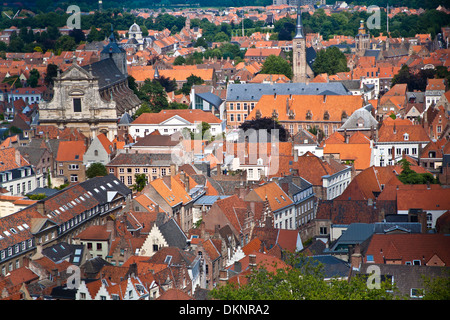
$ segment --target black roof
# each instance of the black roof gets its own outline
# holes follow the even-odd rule
[[[104,88],[121,82],[127,80],[127,76],[120,71],[112,58],[108,58],[93,63],[88,65],[82,66],[82,68],[88,72],[92,70],[92,74],[99,79],[99,90]]]
[[[187,238],[185,234],[178,225],[174,219],[169,219],[168,221],[163,224],[159,226],[160,231],[164,237],[170,247],[176,247],[181,249],[185,249],[187,245]]]
[[[79,184],[87,191],[91,191],[93,197],[102,204],[109,202],[108,197],[113,194],[109,192],[116,192],[121,195],[125,196],[129,195],[132,191],[112,174],[101,177],[95,177],[85,181]]]

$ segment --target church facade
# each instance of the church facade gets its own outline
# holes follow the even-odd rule
[[[104,132],[111,141],[117,135],[118,121],[124,113],[133,114],[140,107],[140,100],[128,86],[126,59],[126,52],[117,45],[112,35],[109,44],[105,46],[101,53],[101,60],[82,67],[74,61],[72,65],[54,79],[53,93],[51,100],[41,100],[39,107],[39,125],[54,125],[61,129],[68,127],[76,127],[91,140],[99,134]]]

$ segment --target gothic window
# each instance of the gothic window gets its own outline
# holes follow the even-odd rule
[[[82,111],[81,106],[81,99],[79,98],[73,98],[73,106],[74,112],[80,112]]]

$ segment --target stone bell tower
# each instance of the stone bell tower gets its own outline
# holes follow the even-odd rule
[[[296,34],[293,40],[293,83],[306,83],[308,78],[307,73],[306,48],[306,39],[304,34],[302,22],[301,17],[301,10],[300,5],[298,5],[297,16]]]

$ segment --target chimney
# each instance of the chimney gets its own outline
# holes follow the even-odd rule
[[[115,234],[116,230],[115,225],[115,220],[108,220],[106,224],[106,231],[111,233],[111,241],[114,241],[115,239]],[[124,215],[126,215],[125,213]]]
[[[219,283],[224,284],[228,281],[228,271],[225,269],[221,269],[219,272]]]
[[[15,159],[16,163],[20,168],[21,164],[21,160],[20,162],[21,157],[20,152],[18,149],[15,149]]]
[[[289,194],[289,184],[287,183],[281,183],[281,187],[283,191],[287,194]]]
[[[379,212],[379,222],[384,222],[385,220],[385,210],[386,209],[382,208],[381,209]]]
[[[344,133],[345,143],[348,144],[349,142],[349,136],[347,132],[347,129],[344,129]]]
[[[52,277],[54,282],[56,282],[56,286],[61,286],[61,284],[62,284],[60,275],[58,269],[52,269]]]
[[[257,264],[256,263],[256,255],[254,254],[250,254],[249,257],[249,267],[251,268],[255,268]]]
[[[356,244],[353,249],[353,253],[351,254],[350,261],[351,266],[353,270],[359,270],[361,266],[363,259],[360,248],[360,244]]]
[[[46,213],[45,206],[45,201],[43,200],[41,200],[36,203],[36,209],[40,215],[41,214],[43,217]]]
[[[427,233],[427,216],[426,211],[421,210],[418,214],[418,221],[421,225],[421,233]]]
[[[242,270],[242,266],[240,261],[235,261],[234,264],[234,270],[236,273],[240,273]]]

